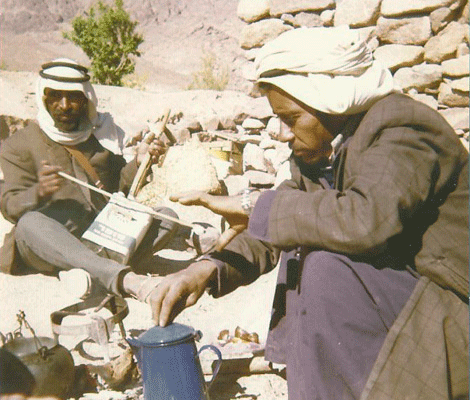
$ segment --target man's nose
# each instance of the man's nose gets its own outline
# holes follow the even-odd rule
[[[62,96],[60,100],[59,105],[61,109],[66,110],[70,108],[70,100],[66,97],[68,96]]]
[[[280,124],[280,131],[279,135],[278,140],[282,142],[291,142],[295,139],[295,135],[294,134],[291,130],[285,123],[281,121]]]

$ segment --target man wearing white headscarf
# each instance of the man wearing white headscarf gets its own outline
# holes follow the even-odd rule
[[[30,269],[48,274],[60,274],[64,279],[68,277],[73,280],[72,288],[77,289],[77,296],[90,295],[91,285],[119,295],[132,294],[146,281],[146,291],[151,290],[152,282],[143,276],[138,276],[127,266],[110,259],[110,255],[96,248],[96,253],[82,243],[80,238],[109,200],[102,195],[61,177],[57,172],[61,171],[112,193],[119,191],[127,193],[139,164],[145,153],[149,151],[155,161],[164,149],[162,142],[156,139],[149,143],[142,142],[134,159],[127,163],[122,154],[125,133],[114,123],[110,114],[97,112],[98,101],[86,68],[69,59],[58,59],[43,65],[37,82],[36,101],[38,109],[37,122],[33,122],[3,142],[0,154],[0,163],[4,176],[1,194],[1,210],[6,219],[15,224],[0,250],[0,265],[3,272],[20,273]],[[153,220],[151,227],[130,262],[135,267],[144,255],[163,247],[175,230],[175,223],[165,220]],[[160,212],[177,217],[171,209],[161,207]]]
[[[450,125],[434,110],[394,90],[391,74],[374,60],[364,40],[352,29],[337,27],[292,30],[265,44],[255,61],[259,85],[283,124],[279,139],[292,147],[291,177],[274,190],[246,191],[240,196],[223,197],[197,193],[176,194],[172,199],[186,205],[203,205],[225,217],[231,227],[222,234],[217,250],[162,282],[151,298],[156,324],[165,325],[184,307],[194,304],[207,287],[214,296],[220,296],[249,283],[275,266],[281,251],[280,267],[265,355],[268,360],[286,365],[289,400],[378,399],[465,399],[468,394],[468,154]]]

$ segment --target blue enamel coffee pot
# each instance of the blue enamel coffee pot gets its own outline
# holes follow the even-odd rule
[[[144,396],[145,400],[209,400],[208,391],[218,372],[222,360],[222,356],[218,348],[212,345],[202,346],[198,352],[194,341],[201,337],[201,333],[188,326],[176,323],[164,327],[154,326],[136,338],[127,338],[135,356],[142,375]],[[217,355],[218,359],[210,382],[205,382],[198,354],[207,349],[211,350]]]

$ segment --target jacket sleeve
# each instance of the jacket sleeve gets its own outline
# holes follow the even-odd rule
[[[4,217],[12,223],[16,223],[21,216],[26,212],[35,209],[39,206],[39,202],[37,194],[37,189],[38,183],[36,167],[34,159],[27,149],[21,147],[11,146],[10,141],[7,140],[2,143],[2,147],[0,151],[0,164],[4,177],[4,181],[1,193],[1,211]]]
[[[456,184],[455,173],[460,162],[457,145],[443,135],[407,126],[383,128],[368,144],[360,143],[349,147],[346,164],[347,172],[343,190],[323,190],[307,193],[301,191],[277,192],[270,209],[267,236],[273,245],[279,247],[286,247],[298,245],[308,246],[351,255],[364,255],[377,254],[385,249],[389,239],[402,233],[405,227],[416,222],[413,218],[424,205],[437,199]]]

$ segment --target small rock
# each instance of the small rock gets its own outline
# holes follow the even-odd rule
[[[257,119],[253,118],[248,118],[244,120],[242,124],[242,127],[247,130],[259,130],[264,128],[265,126],[263,122]]]
[[[268,138],[263,138],[259,144],[259,146],[260,148],[265,150],[270,149],[275,149],[278,142],[268,137]]]
[[[470,82],[469,81],[469,76],[462,78],[454,80],[451,81],[450,84],[453,91],[456,91],[469,94],[469,86]]]
[[[457,46],[456,55],[456,57],[459,58],[466,55],[469,55],[470,51],[468,44],[464,43],[462,43]]]
[[[284,181],[292,178],[292,176],[290,168],[290,163],[289,161],[285,161],[285,162],[281,164],[279,168],[275,178],[274,187],[272,188],[276,188]]]
[[[279,135],[281,130],[280,119],[277,117],[271,117],[268,122],[265,129],[268,133],[268,134],[276,140]]]
[[[389,44],[377,48],[374,53],[374,57],[382,63],[386,67],[393,71],[402,67],[410,67],[423,62],[424,48],[421,46],[410,45],[394,44]]]
[[[264,159],[264,151],[254,144],[248,143],[244,146],[243,155],[243,171],[245,172],[249,170],[254,170],[266,172],[267,168]]]
[[[431,37],[431,28],[430,19],[427,15],[423,17],[419,17],[395,19],[380,17],[377,22],[376,31],[378,38],[384,43],[408,44],[413,45],[421,45],[426,43]]]
[[[437,35],[433,37],[425,44],[424,48],[425,52],[424,57],[425,61],[432,63],[438,63],[451,58],[455,55],[458,45],[464,42],[468,42],[469,35],[468,32],[468,24],[462,24],[455,22],[451,22],[448,26]]]
[[[323,26],[323,22],[318,14],[305,12],[301,12],[293,16],[291,16],[289,23],[295,27],[309,27],[307,28],[315,27],[319,27]]]
[[[254,144],[259,145],[262,140],[262,137],[258,134],[244,134],[240,136],[239,141],[242,144]]]
[[[465,75],[469,75],[469,56],[462,56],[457,58],[448,60],[442,62],[441,67],[442,65],[442,71],[444,76],[456,77],[460,77]]]
[[[382,15],[389,17],[401,16],[411,14],[424,13],[429,12],[440,7],[445,7],[450,5],[454,0],[415,0],[411,1],[401,0],[383,0],[381,7],[381,11]]]
[[[209,117],[211,116],[204,118],[201,122],[202,129],[205,131],[214,131],[219,129],[220,127],[220,122],[219,117],[215,116]]]
[[[412,88],[416,88],[418,90],[423,90],[430,87],[438,86],[442,79],[442,69],[440,65],[419,64],[409,68],[410,67],[401,68],[395,72],[394,77],[395,82],[402,90],[406,91]]]
[[[269,16],[270,8],[269,4],[269,0],[239,0],[237,10],[237,16],[244,21],[250,23],[254,22]]]
[[[439,110],[440,114],[444,116],[444,117],[455,130],[461,130],[468,131],[470,123],[469,111],[470,111],[469,107],[455,107],[446,109],[442,110]]]
[[[228,175],[224,180],[224,182],[228,192],[228,195],[233,196],[231,195],[236,195],[246,188],[249,187],[249,179],[243,175]]]
[[[439,103],[449,107],[465,107],[469,105],[468,95],[464,95],[453,90],[451,85],[447,83],[443,82],[439,87],[439,94],[438,99]]]
[[[245,26],[241,31],[239,43],[243,49],[249,49],[263,46],[267,42],[275,38],[285,31],[292,29],[292,27],[285,24],[280,19],[271,18],[269,19],[261,20]]]
[[[236,125],[234,119],[229,117],[222,117],[220,120],[220,125],[222,130],[236,131]]]
[[[197,120],[193,120],[189,122],[186,127],[192,133],[199,132],[203,130],[203,129],[200,122]]]
[[[279,17],[283,14],[289,14],[291,13],[295,14],[304,11],[316,11],[328,9],[335,5],[335,0],[270,0],[270,14],[275,17]]]
[[[438,103],[437,99],[433,96],[427,94],[419,93],[414,89],[413,89],[408,92],[408,95],[414,99],[423,103],[436,110],[438,109]]]
[[[334,20],[335,11],[333,10],[325,10],[321,12],[320,17],[321,20],[324,26],[329,27],[329,26],[333,26]]]
[[[336,10],[334,18],[334,25],[336,26],[345,24],[351,27],[358,27],[371,25],[375,22],[379,14],[381,0],[341,0],[336,2]]]
[[[243,176],[248,179],[250,186],[259,187],[272,187],[274,184],[275,180],[275,176],[266,172],[264,172],[256,170],[250,170],[245,172]]]
[[[435,10],[430,13],[431,27],[434,34],[436,34],[448,25],[448,24],[453,18],[453,12],[447,7],[442,7]]]

